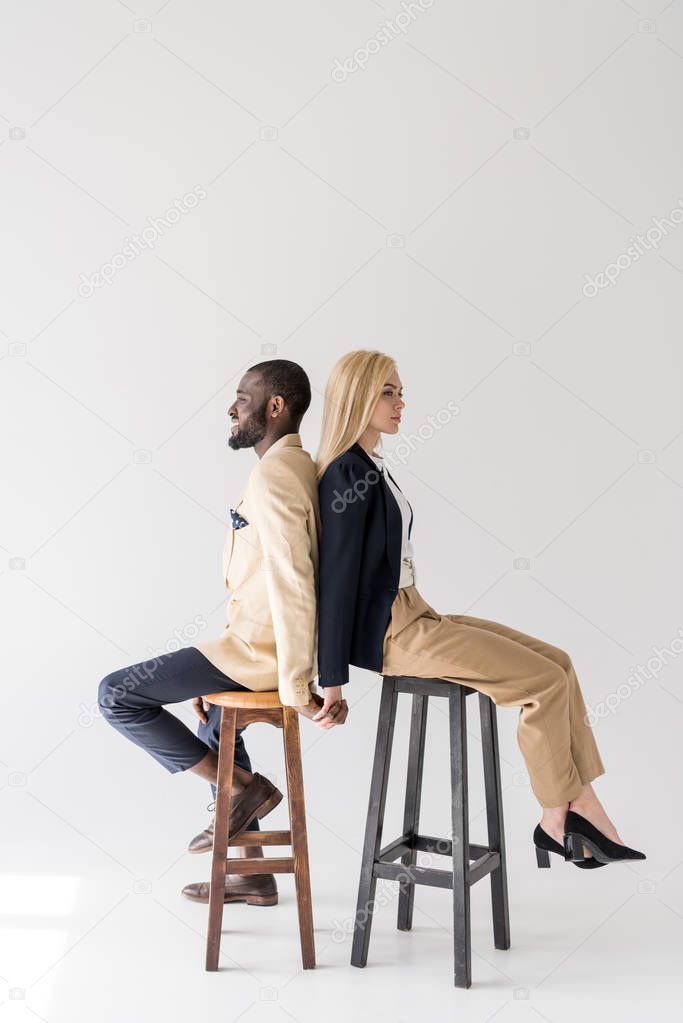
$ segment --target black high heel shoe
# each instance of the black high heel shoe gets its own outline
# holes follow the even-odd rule
[[[641,852],[614,842],[608,838],[583,816],[571,810],[566,815],[565,823],[564,848],[565,859],[577,862],[584,860],[583,847],[587,847],[595,859],[604,864],[626,860],[646,859],[645,854]]]
[[[561,844],[556,841],[544,831],[540,824],[537,824],[533,835],[533,839],[536,851],[537,864],[539,868],[550,868],[550,860],[549,853],[552,852],[561,855],[566,859],[565,850]],[[585,869],[591,869],[603,866],[604,864],[593,857],[572,861],[577,867]]]

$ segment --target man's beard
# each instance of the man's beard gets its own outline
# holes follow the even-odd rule
[[[239,427],[236,433],[230,435],[228,441],[229,447],[234,450],[252,447],[265,437],[267,424],[266,405],[265,402],[261,407],[253,412],[246,421],[243,427]]]

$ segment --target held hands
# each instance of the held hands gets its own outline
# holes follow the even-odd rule
[[[344,723],[348,715],[348,705],[342,697],[341,687],[325,687],[325,699],[317,694],[313,694],[308,704],[295,707],[298,712],[311,720],[320,728],[327,730]]]
[[[327,730],[337,725],[345,723],[348,713],[348,705],[341,697],[341,687],[326,687],[325,692],[325,699],[316,694],[312,694],[308,704],[296,706],[296,711],[311,720],[322,729]],[[210,706],[202,697],[198,696],[192,699],[192,707],[199,720],[205,725],[208,721],[207,714]]]

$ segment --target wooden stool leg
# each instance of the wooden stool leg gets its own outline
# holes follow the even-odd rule
[[[429,696],[416,694],[412,697],[412,709],[403,826],[403,834],[414,838],[419,832],[419,820],[428,702]],[[401,881],[399,887],[397,926],[398,930],[410,930],[412,926],[415,882]],[[402,856],[401,861],[404,866],[415,866],[417,859],[417,850],[413,848]]]
[[[454,957],[454,986],[470,988],[471,983],[470,895],[469,878],[469,824],[467,770],[466,691],[459,684],[455,683],[449,696],[450,749],[452,802],[453,913]]]
[[[373,875],[374,864],[380,850],[397,701],[394,677],[388,676],[384,678],[381,697],[372,775],[355,919],[351,959],[351,965],[362,967],[366,965],[376,886],[376,879]]]
[[[510,933],[502,795],[498,743],[496,709],[494,702],[485,694],[479,692],[479,697],[486,803],[488,838],[488,847],[500,853],[500,866],[490,874],[494,940],[494,948],[503,950],[510,948]]]
[[[223,707],[221,714],[215,820],[209,902],[209,912],[206,955],[206,971],[214,971],[218,969],[224,901],[224,890],[226,871],[226,861],[229,838],[229,819],[230,815],[237,711],[233,708]]]
[[[284,706],[282,710],[283,720],[283,737],[291,834],[291,844],[294,863],[294,874],[303,968],[310,969],[315,967],[315,950],[305,809],[298,714],[294,707]]]

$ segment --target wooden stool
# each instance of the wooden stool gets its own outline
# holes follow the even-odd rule
[[[411,930],[415,883],[450,889],[453,893],[454,983],[457,987],[471,987],[470,886],[490,874],[494,940],[495,949],[509,949],[510,938],[503,815],[495,703],[483,694],[479,694],[488,837],[488,845],[469,844],[466,706],[466,697],[476,691],[464,685],[439,679],[384,676],[380,707],[352,947],[351,965],[362,967],[366,965],[377,877],[399,881],[397,929]],[[428,697],[445,697],[449,700],[450,767],[452,798],[452,840],[418,834]],[[398,693],[412,693],[412,713],[402,836],[380,849]],[[416,865],[418,850],[452,857],[452,869],[444,870]]]
[[[309,969],[315,967],[315,953],[299,728],[297,711],[292,707],[282,705],[277,692],[227,691],[204,696],[205,701],[222,707],[221,717],[214,833],[206,958],[206,971],[218,970],[224,900],[225,873],[241,875],[272,873],[294,873],[303,967]],[[290,831],[244,831],[231,842],[228,831],[230,811],[236,729],[254,722],[266,722],[282,728],[289,809]],[[267,846],[272,845],[291,845],[292,857],[277,857],[227,858],[228,846]]]

